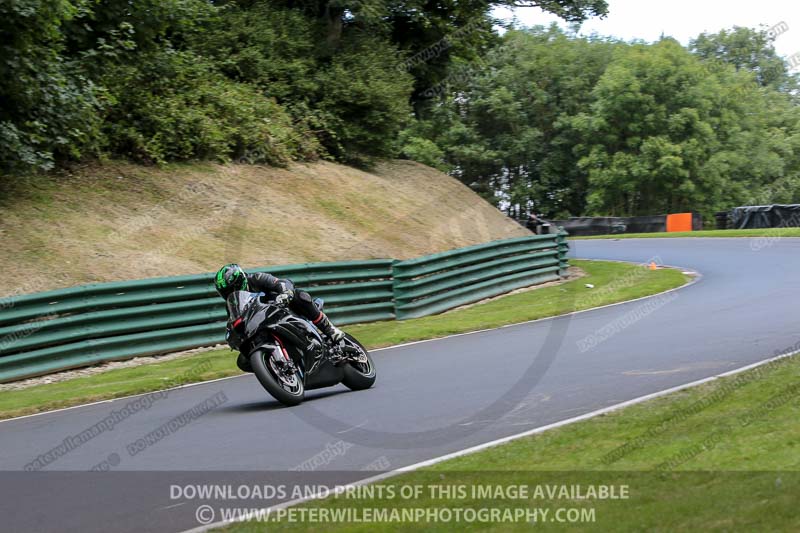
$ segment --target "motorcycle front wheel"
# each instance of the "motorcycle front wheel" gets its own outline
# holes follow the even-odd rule
[[[302,402],[304,398],[304,384],[299,371],[288,374],[274,362],[271,351],[263,349],[258,349],[251,354],[250,361],[251,366],[257,378],[261,384],[273,397],[286,406],[294,406]]]

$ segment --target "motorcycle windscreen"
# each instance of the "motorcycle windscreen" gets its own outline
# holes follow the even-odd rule
[[[257,300],[259,293],[255,293],[244,291],[237,291],[232,293],[228,296],[226,301],[228,316],[232,319],[244,316],[249,306]]]

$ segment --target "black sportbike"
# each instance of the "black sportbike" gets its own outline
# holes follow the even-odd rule
[[[297,405],[303,401],[305,390],[327,387],[342,383],[354,391],[371,388],[376,378],[374,363],[368,351],[352,336],[348,335],[338,344],[326,342],[313,324],[260,293],[237,291],[227,297],[229,344],[249,360],[252,369],[262,386],[276,399],[287,406]],[[321,299],[315,299],[317,306],[321,311],[324,303]]]

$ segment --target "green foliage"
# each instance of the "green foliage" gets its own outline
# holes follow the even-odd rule
[[[157,51],[151,54],[140,55],[138,65],[118,65],[107,73],[108,84],[116,102],[108,110],[105,129],[108,151],[139,161],[163,163],[169,160],[208,159],[224,161],[239,159],[252,163],[264,162],[281,166],[292,159],[312,157],[316,146],[312,139],[298,134],[288,114],[280,106],[248,84],[233,82],[214,70],[213,65],[190,52]]]
[[[438,164],[511,214],[534,212],[557,218],[579,215],[629,215],[695,211],[710,219],[714,212],[743,204],[800,201],[800,116],[795,93],[795,79],[774,52],[764,32],[739,30],[695,40],[694,53],[668,38],[654,44],[631,44],[597,37],[579,38],[555,28],[539,28],[505,33],[499,46],[481,60],[467,65],[470,75],[457,77],[440,92],[438,103],[423,120],[412,125],[403,135],[406,156],[426,161],[444,159]]]
[[[576,140],[575,131],[568,119],[589,105],[591,89],[603,73],[616,46],[615,41],[572,39],[555,26],[524,31],[508,31],[501,45],[486,56],[486,60],[465,66],[471,74],[462,76],[448,89],[442,102],[423,123],[429,126],[414,126],[423,135],[427,135],[445,155],[445,161],[454,167],[454,174],[490,200],[499,199],[512,205],[549,214],[582,211],[586,185],[585,175],[577,169],[577,157],[571,152]]]
[[[445,152],[431,140],[427,138],[413,135],[413,132],[406,130],[401,135],[402,155],[407,158],[444,171],[451,170],[446,166],[445,159]]]
[[[316,79],[319,89],[315,106],[325,130],[321,140],[330,153],[339,160],[356,163],[365,163],[372,157],[390,157],[396,154],[396,136],[410,118],[410,109],[408,103],[412,82],[411,76],[398,69],[395,50],[377,39],[359,38],[353,42],[344,44],[329,66],[317,73]]]
[[[373,158],[396,156],[404,143],[397,138],[415,110],[420,117],[431,100],[426,91],[452,78],[452,66],[479,59],[498,40],[490,10],[506,1],[473,0],[435,5],[419,0],[239,0],[224,2],[189,0],[9,0],[0,4],[1,51],[0,72],[0,171],[10,172],[47,169],[72,159],[101,155],[122,156],[145,162],[193,159],[242,160],[275,164],[320,155],[358,164],[368,164]],[[605,0],[555,0],[535,3],[574,22],[607,11]],[[442,159],[430,142],[418,138],[410,149],[415,156]]]
[[[786,64],[776,52],[773,45],[775,38],[765,29],[754,29],[736,26],[730,30],[723,30],[715,34],[703,33],[690,42],[690,50],[707,61],[717,61],[732,65],[738,70],[744,70],[752,72],[760,86],[782,89],[787,89],[794,85],[790,82],[792,78]]]
[[[795,156],[782,132],[773,127],[774,117],[762,92],[751,86],[752,76],[744,71],[734,72],[730,67],[714,71],[673,40],[664,40],[654,45],[634,45],[619,54],[593,89],[593,102],[589,112],[576,116],[575,126],[584,141],[575,148],[583,156],[578,164],[587,174],[590,184],[587,211],[594,214],[623,215],[689,211],[698,211],[710,217],[713,212],[751,199],[751,191],[780,179]]]
[[[199,36],[195,46],[214,58],[221,71],[234,80],[251,83],[286,107],[297,122],[311,128],[328,155],[344,162],[364,163],[373,157],[388,157],[396,154],[395,137],[405,123],[409,114],[408,102],[412,83],[412,77],[401,70],[398,49],[381,37],[354,31],[339,36],[333,49],[325,40],[325,32],[315,21],[296,9],[277,9],[268,2],[256,2],[246,8],[231,8],[222,13],[208,31]]]
[[[566,0],[508,0],[500,4],[510,6],[537,7],[543,10],[554,14],[569,22],[576,23],[580,23],[591,17],[604,17],[608,12],[608,6],[606,0],[580,0],[576,1]]]
[[[316,54],[316,34],[314,22],[297,10],[277,9],[268,2],[258,2],[244,10],[231,6],[221,12],[209,25],[206,31],[198,32],[192,36],[191,47],[203,55],[213,58],[219,70],[233,80],[254,84],[267,95],[287,104],[306,102],[317,89],[313,76],[317,67]]]
[[[652,47],[637,45],[621,53],[606,71],[595,87],[591,112],[578,117],[577,128],[585,142],[576,148],[584,156],[578,164],[587,172],[591,189],[587,208],[592,214],[597,212],[644,214],[642,210],[657,212],[681,209],[685,200],[718,191],[712,182],[707,184],[699,181],[698,171],[716,147],[712,116],[715,107],[712,100],[719,87],[714,78],[708,77],[700,62],[674,41],[665,40]],[[619,116],[625,116],[627,120],[619,121]]]
[[[0,47],[0,99],[3,103],[0,109],[0,170],[17,171],[33,168],[50,170],[58,158],[77,157],[94,146],[98,135],[98,100],[103,94],[92,82],[82,75],[77,65],[64,59],[60,54],[63,48],[61,27],[79,13],[84,3],[55,0],[45,0],[38,2],[18,0],[0,3],[0,33],[3,43]]]

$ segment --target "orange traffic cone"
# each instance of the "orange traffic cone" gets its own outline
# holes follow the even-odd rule
[[[657,266],[655,262],[653,261],[652,260],[649,266],[649,269],[652,270],[657,270]]]

